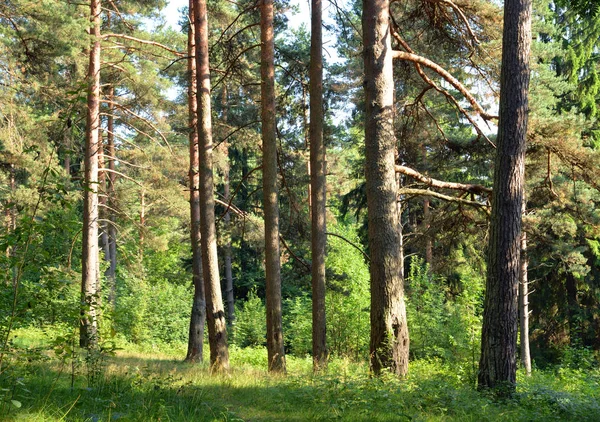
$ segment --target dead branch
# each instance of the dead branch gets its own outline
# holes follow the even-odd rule
[[[161,48],[178,56],[182,57],[187,55],[187,53],[177,51],[163,44],[154,41],[146,40],[138,38],[123,34],[110,33],[102,35],[103,39],[115,38],[124,39],[135,42],[141,44],[150,45],[155,46]]]
[[[479,184],[467,184],[454,182],[450,182],[434,179],[406,166],[396,165],[395,168],[396,173],[400,173],[411,177],[431,187],[446,189],[459,190],[475,194],[486,194],[488,195],[492,193],[492,189]]]
[[[398,190],[398,195],[424,196],[428,196],[440,199],[445,201],[468,205],[478,208],[482,210],[489,215],[490,213],[489,205],[487,204],[469,200],[463,198],[446,195],[433,191],[426,189],[403,188]]]

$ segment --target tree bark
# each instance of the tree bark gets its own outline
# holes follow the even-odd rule
[[[202,274],[202,265],[200,219],[199,178],[199,152],[197,124],[197,86],[195,52],[195,35],[194,0],[189,0],[189,7],[188,50],[187,68],[189,80],[188,85],[189,148],[190,160],[189,175],[190,197],[190,208],[191,228],[190,233],[192,253],[192,275],[194,291],[189,330],[187,355],[185,360],[189,362],[203,362],[203,339],[206,316],[206,308],[204,286]]]
[[[531,362],[529,336],[529,315],[528,270],[527,237],[526,231],[522,231],[521,240],[520,272],[519,289],[519,305],[520,327],[520,342],[521,362],[526,373],[529,377],[531,374]],[[523,206],[523,211],[525,210],[525,206]]]
[[[107,180],[105,168],[106,164],[104,147],[103,136],[100,131],[99,136],[98,152],[99,156],[99,191],[103,194],[99,196],[99,218],[103,222],[99,224],[100,234],[100,243],[103,253],[105,261],[110,261],[110,252],[108,240],[107,205],[107,198],[106,194],[107,190]]]
[[[224,249],[224,264],[226,287],[227,309],[228,322],[230,326],[233,326],[235,319],[235,304],[233,284],[232,263],[232,251],[231,238],[230,235]],[[230,198],[230,175],[229,152],[229,143],[226,139],[223,144],[224,154],[226,158],[223,178],[224,180],[224,201],[229,204]],[[223,86],[222,97],[223,123],[227,124],[228,120],[227,95],[227,87],[225,83]],[[231,215],[228,209],[224,217],[224,225],[227,232],[230,233],[231,227]]]
[[[107,229],[108,237],[109,266],[104,273],[110,286],[109,301],[114,307],[116,300],[116,269],[117,265],[116,250],[116,239],[117,237],[115,207],[116,209],[115,185],[116,181],[115,164],[114,121],[114,106],[110,103],[107,121],[107,140],[106,153],[108,160],[107,191],[108,219],[108,225]],[[114,88],[111,84],[108,91],[109,100],[112,102],[114,97]]]
[[[198,114],[198,135],[199,165],[200,221],[202,256],[202,266],[205,290],[206,308],[209,335],[210,361],[212,370],[219,372],[229,369],[229,360],[227,338],[227,329],[221,291],[217,250],[217,238],[215,222],[214,200],[213,165],[212,122],[211,117],[211,97],[208,38],[208,26],[207,5],[205,0],[196,0],[194,4],[195,46]]]
[[[96,348],[98,344],[97,315],[97,298],[99,274],[98,265],[98,219],[99,215],[98,198],[98,162],[100,114],[100,61],[101,47],[100,43],[101,9],[100,0],[91,0],[90,13],[92,44],[89,59],[86,128],[84,159],[85,172],[84,177],[84,198],[82,244],[82,274],[81,297],[80,347]]]
[[[386,368],[399,376],[407,375],[409,340],[404,299],[402,270],[400,257],[401,249],[397,203],[397,184],[395,178],[395,164],[396,142],[394,131],[394,92],[388,0],[363,0],[363,23],[366,108],[365,133],[366,162],[365,167],[368,216],[368,236],[371,260],[370,267],[371,313],[370,362],[372,371],[378,375]]]
[[[310,70],[310,192],[311,220],[312,294],[312,340],[313,368],[315,372],[326,368],[327,364],[326,329],[325,294],[326,274],[325,270],[326,242],[326,152],[323,136],[323,65],[322,42],[322,0],[312,0]]]
[[[493,194],[488,253],[488,263],[482,334],[482,350],[479,367],[478,384],[479,389],[494,388],[500,394],[510,394],[514,391],[516,380],[517,296],[519,277],[525,146],[527,127],[529,72],[529,56],[531,41],[531,0],[506,0],[504,4],[504,22],[500,93],[500,113],[495,165]]]
[[[260,7],[261,39],[261,108],[263,159],[263,189],[265,240],[265,272],[268,367],[270,372],[285,372],[285,361],[282,322],[279,234],[279,217],[277,175],[277,151],[275,111],[274,32],[273,22],[274,14],[274,7],[273,0],[262,0]]]

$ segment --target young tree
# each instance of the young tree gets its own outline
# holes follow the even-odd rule
[[[215,221],[215,214],[213,172],[213,155],[210,86],[207,4],[205,0],[196,0],[194,5],[195,47],[198,115],[197,128],[198,132],[199,180],[200,222],[202,254],[202,266],[205,289],[211,365],[212,369],[217,371],[228,370],[229,362],[226,321],[221,292],[217,251],[217,239]]]
[[[325,297],[325,260],[327,239],[326,234],[326,152],[323,136],[323,66],[322,43],[322,5],[321,0],[312,0],[311,38],[310,79],[310,188],[311,216],[312,296],[312,337],[313,369],[317,371],[325,368],[327,363]]]
[[[531,361],[529,335],[529,300],[528,271],[527,238],[527,234],[523,229],[521,234],[520,251],[519,286],[518,294],[519,308],[520,352],[521,362],[525,370],[527,375],[531,375]],[[526,206],[526,201],[523,199],[523,210],[522,215],[525,216]]]
[[[271,372],[285,372],[285,360],[283,336],[279,238],[279,217],[277,175],[277,145],[275,111],[274,30],[273,24],[274,12],[273,0],[262,0],[260,7],[261,41],[261,108],[263,159],[262,165],[263,175],[263,193],[265,236],[265,272],[268,367]]]
[[[106,203],[108,207],[107,211],[108,217],[107,229],[108,245],[108,254],[107,259],[109,262],[109,267],[105,270],[105,275],[110,286],[109,301],[114,307],[116,296],[116,278],[117,256],[116,241],[117,237],[115,209],[116,208],[115,187],[116,180],[115,165],[115,140],[114,115],[114,107],[111,103],[109,106],[109,112],[107,118],[107,143],[105,151],[107,162],[108,174],[106,175],[107,197]],[[114,92],[114,86],[110,85],[108,92],[108,99],[113,102]]]
[[[101,5],[100,0],[91,0],[90,13],[92,44],[89,55],[87,106],[86,129],[84,156],[85,173],[84,178],[84,201],[82,245],[82,281],[81,290],[82,304],[80,332],[80,347],[95,348],[98,342],[97,334],[96,305],[99,279],[98,244],[98,221],[99,217],[98,200],[99,133],[100,121],[100,67],[101,41],[100,36],[101,16]]]
[[[484,306],[481,353],[478,380],[478,388],[506,388],[505,392],[513,392],[516,383],[517,297],[519,278],[525,147],[528,111],[529,61],[531,38],[531,23],[532,5],[531,0],[507,0],[504,4],[504,18],[503,41],[500,87],[500,114],[494,176],[489,242],[487,276]]]
[[[396,138],[394,132],[394,92],[389,7],[389,1],[365,0],[363,4],[363,24],[366,109],[365,124],[365,146],[366,160],[365,167],[368,219],[368,235],[370,252],[371,316],[370,362],[373,373],[380,374],[385,367],[400,376],[406,375],[408,370],[408,360],[409,340],[404,299],[402,270],[400,264],[401,244],[397,203],[397,186],[395,172]]]
[[[188,347],[185,361],[194,362],[201,362],[203,358],[203,339],[206,316],[206,308],[204,288],[202,273],[202,262],[200,220],[199,177],[199,151],[197,123],[198,119],[197,110],[197,81],[195,51],[195,9],[194,0],[189,0],[188,57],[187,62],[188,78],[189,147],[190,164],[189,171],[191,231],[190,232],[192,252],[192,275],[194,291],[189,330]]]

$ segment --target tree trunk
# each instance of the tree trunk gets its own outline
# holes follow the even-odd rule
[[[565,290],[567,301],[568,327],[569,325],[569,342],[571,347],[576,347],[581,345],[581,332],[578,320],[579,308],[580,310],[579,302],[577,296],[577,281],[575,277],[568,267],[565,266]]]
[[[192,362],[203,362],[203,339],[206,316],[206,306],[202,270],[201,238],[200,225],[199,173],[199,152],[197,124],[197,89],[195,50],[195,25],[194,0],[189,0],[189,15],[190,25],[188,29],[188,87],[189,146],[190,162],[189,173],[191,229],[190,233],[192,252],[192,271],[194,291],[189,330],[188,347],[185,361]]]
[[[520,341],[521,361],[527,376],[531,375],[531,363],[529,337],[529,309],[528,286],[528,266],[527,243],[527,236],[525,231],[522,231],[521,240],[520,272],[519,293],[520,334]],[[523,205],[523,210],[526,208]]]
[[[145,244],[145,234],[146,212],[146,197],[145,188],[141,186],[140,195],[140,200],[139,223],[139,228],[138,233],[139,237],[138,254],[138,259],[141,267],[143,270],[143,261]]]
[[[106,261],[110,262],[110,252],[108,240],[107,206],[107,181],[105,168],[106,164],[104,146],[102,133],[100,131],[99,138],[99,145],[98,149],[99,159],[99,190],[101,194],[99,196],[99,217],[102,222],[99,224],[100,232],[100,243],[103,254]]]
[[[115,210],[116,206],[115,187],[116,180],[115,165],[114,120],[113,114],[115,105],[109,104],[109,111],[107,121],[107,140],[106,153],[108,160],[107,191],[107,202],[108,208],[107,212],[108,218],[107,230],[108,236],[109,267],[105,270],[105,276],[110,286],[109,301],[114,307],[116,299],[116,269],[117,263],[116,252],[116,239],[117,235]],[[114,88],[111,84],[108,91],[109,100],[112,102],[114,97]]]
[[[318,371],[326,368],[327,364],[325,301],[325,289],[326,277],[325,273],[326,239],[326,152],[323,136],[323,67],[322,44],[322,5],[321,0],[312,0],[310,75],[310,187],[311,222],[312,290],[312,336],[313,370]]]
[[[228,370],[229,364],[226,322],[221,292],[217,251],[217,241],[214,206],[213,161],[212,126],[211,117],[210,78],[208,36],[207,6],[205,0],[197,0],[194,5],[196,69],[198,114],[199,163],[200,223],[201,233],[202,263],[209,335],[210,359],[212,370],[218,371]]]
[[[368,218],[368,236],[370,251],[371,329],[370,352],[371,369],[378,375],[385,368],[400,376],[406,375],[408,370],[408,360],[409,340],[404,299],[402,270],[400,257],[401,249],[397,203],[397,184],[395,178],[395,167],[396,139],[394,133],[394,121],[392,55],[389,22],[389,0],[363,0],[363,25],[366,105],[365,138],[366,162],[365,166]]]
[[[262,0],[260,8],[261,38],[261,108],[263,159],[263,189],[265,240],[265,271],[268,367],[270,372],[285,372],[285,360],[282,323],[282,317],[279,236],[279,217],[277,175],[277,153],[275,107],[274,37],[274,30],[273,25],[274,9],[273,0]]]
[[[229,234],[227,242],[224,248],[224,265],[226,285],[227,315],[227,319],[230,326],[233,326],[235,318],[235,305],[233,285],[232,264],[232,251],[231,238]],[[229,143],[226,139],[223,143],[224,154],[226,158],[223,178],[224,188],[224,200],[227,204],[230,199],[230,175],[229,152]],[[223,123],[228,124],[228,111],[227,104],[228,98],[227,91],[227,87],[224,83],[222,94]],[[224,217],[224,223],[225,229],[230,235],[231,227],[231,215],[228,209]]]
[[[432,238],[430,232],[431,224],[430,203],[430,199],[427,197],[423,197],[423,235],[425,239],[425,261],[428,266],[428,271],[431,275],[433,272],[433,243]],[[427,166],[427,149],[424,143],[421,148],[422,158],[422,163],[425,169]]]
[[[531,0],[506,0],[504,4],[504,23],[502,61],[500,87],[500,114],[496,154],[488,255],[488,264],[482,335],[482,345],[478,379],[479,388],[495,388],[501,394],[509,394],[514,391],[516,379],[517,302],[519,276],[525,145],[527,126],[529,71],[529,55],[531,40]]]
[[[97,320],[96,315],[97,311],[98,273],[98,219],[99,215],[98,202],[98,162],[100,111],[100,59],[101,47],[100,43],[101,9],[100,0],[91,0],[90,15],[91,27],[90,31],[93,38],[89,59],[86,130],[84,158],[85,173],[84,178],[84,200],[82,238],[82,271],[81,302],[80,346],[87,348],[96,348],[98,344]]]

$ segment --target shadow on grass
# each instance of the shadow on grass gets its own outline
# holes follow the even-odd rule
[[[596,421],[600,420],[600,410],[596,399],[586,402],[556,403],[534,395],[501,403],[494,402],[438,371],[424,369],[404,381],[375,379],[353,374],[333,374],[321,376],[304,376],[271,377],[260,371],[233,371],[226,375],[211,376],[206,366],[165,359],[145,359],[127,356],[109,358],[101,374],[89,386],[86,375],[80,367],[71,389],[72,378],[68,367],[59,368],[56,364],[32,364],[22,370],[17,384],[1,385],[8,379],[0,379],[0,388],[13,388],[12,398],[22,403],[22,408],[10,407],[10,400],[0,410],[0,420],[135,421],[310,421],[327,420],[368,421],[449,420],[472,421]],[[576,401],[575,397],[562,395],[562,399]]]

